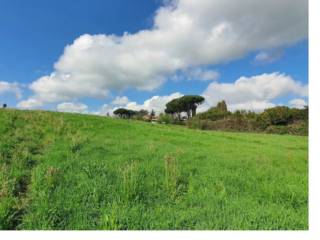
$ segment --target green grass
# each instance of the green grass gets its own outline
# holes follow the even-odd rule
[[[237,133],[211,132],[189,129],[182,127],[108,118],[96,116],[30,111],[0,110],[0,229],[194,229],[232,230],[243,229],[308,229],[308,137]]]

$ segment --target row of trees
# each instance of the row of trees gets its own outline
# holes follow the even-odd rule
[[[181,113],[186,113],[188,120],[192,117],[196,116],[196,110],[199,105],[203,103],[205,99],[201,96],[195,95],[185,95],[185,96],[178,98],[172,100],[166,104],[165,114],[170,114],[173,118],[177,118],[180,122],[181,118]],[[123,108],[117,108],[113,113],[117,116],[121,118],[125,118],[129,119],[134,117],[139,119],[140,118],[144,116],[149,115],[151,119],[155,116],[155,112],[152,110],[150,114],[150,116],[147,110],[143,110],[137,111],[132,110]]]
[[[114,114],[119,116],[121,118],[132,118],[140,120],[156,120],[161,122],[186,125],[190,127],[210,130],[239,131],[249,131],[274,133],[289,134],[308,135],[308,109],[307,105],[304,109],[290,108],[286,106],[278,106],[266,109],[262,112],[259,113],[250,111],[240,110],[233,112],[229,111],[225,101],[221,101],[215,106],[202,113],[197,114],[197,109],[205,100],[202,96],[192,95],[188,95],[171,100],[166,104],[165,113],[161,113],[157,118],[153,110],[150,114],[145,110],[136,111],[120,108],[114,111]],[[184,113],[188,121],[182,121],[182,113]]]
[[[129,109],[122,108],[118,108],[112,113],[115,115],[121,118],[130,119],[134,117],[134,118],[138,119],[142,119],[144,116],[151,116],[149,117],[153,118],[155,116],[155,112],[152,110],[150,114],[150,115],[148,114],[150,113],[146,110],[142,109],[140,111],[136,111]]]

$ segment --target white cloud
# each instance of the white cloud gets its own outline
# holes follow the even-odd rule
[[[44,103],[48,102],[67,101],[84,97],[105,97],[110,90],[117,90],[129,88],[134,88],[142,90],[153,90],[163,84],[168,75],[174,75],[176,71],[198,66],[225,62],[238,58],[252,51],[263,49],[268,49],[291,44],[307,37],[308,0],[271,0],[267,1],[247,0],[238,1],[224,0],[172,0],[158,10],[155,15],[153,27],[148,30],[143,30],[133,34],[126,33],[121,36],[109,35],[82,35],[64,49],[64,53],[54,65],[54,72],[35,81],[29,86],[34,93],[32,98]],[[212,78],[209,73],[205,78]]]
[[[117,107],[113,106],[115,105],[104,104],[98,111],[94,112],[93,113],[93,114],[98,115],[104,115],[104,116],[109,114],[111,116],[113,115],[113,111],[116,110]]]
[[[217,80],[219,78],[220,74],[218,72],[211,70],[202,71],[201,69],[196,69],[190,73],[192,79],[198,79],[202,81],[210,81]]]
[[[29,98],[29,99],[22,101],[20,101],[17,105],[18,108],[27,109],[33,109],[41,107],[43,105],[42,101],[38,100],[40,99]]]
[[[125,107],[129,109],[136,110],[144,109],[150,111],[154,110],[156,114],[158,114],[164,111],[166,103],[167,103],[173,99],[178,98],[183,96],[183,94],[177,92],[170,95],[164,96],[154,96],[149,99],[148,99],[142,104],[138,104],[135,102],[129,102]]]
[[[88,106],[82,103],[81,103],[64,102],[57,105],[57,110],[61,112],[81,113],[86,113],[88,109]]]
[[[125,104],[129,103],[129,99],[125,96],[119,97],[119,96],[115,98],[112,102],[113,105],[127,105]]]
[[[217,80],[220,76],[219,72],[218,72],[214,70],[208,70],[198,67],[194,67],[196,68],[188,68],[178,72],[171,78],[174,80],[188,80],[207,81],[212,81]]]
[[[300,109],[303,109],[305,105],[306,106],[309,104],[303,99],[293,99],[289,101],[289,105],[292,107]]]
[[[15,94],[16,98],[19,99],[22,97],[20,86],[19,84],[15,82],[13,83],[2,81],[0,81],[0,95],[3,94],[7,93],[11,93]]]
[[[129,109],[138,111],[142,109],[147,110],[150,112],[153,110],[158,114],[159,114],[164,111],[166,103],[167,103],[173,99],[183,96],[184,95],[178,92],[177,92],[169,95],[161,96],[154,96],[146,100],[141,104],[139,104],[136,102],[129,102],[122,104],[115,104],[114,101],[110,104],[104,104],[99,111],[95,112],[94,114],[102,115],[106,115],[108,113],[113,116],[113,111],[118,108],[121,107]]]
[[[276,104],[266,101],[249,101],[247,102],[237,103],[229,105],[228,104],[228,108],[230,111],[241,110],[248,110],[257,112],[261,112],[266,109],[268,108],[275,107],[276,105]]]
[[[260,111],[268,107],[274,106],[272,101],[278,99],[276,98],[292,95],[302,97],[307,97],[308,93],[308,86],[304,85],[287,75],[279,73],[271,73],[269,74],[265,74],[249,77],[241,77],[233,83],[224,83],[212,82],[202,94],[206,99],[206,104],[200,108],[201,111],[205,110],[210,106],[215,106],[219,101],[224,100],[227,102],[228,106],[231,110],[242,109]]]
[[[265,51],[261,51],[256,55],[254,60],[256,64],[257,63],[263,64],[267,63],[271,63],[281,58],[283,54],[283,51],[278,49],[273,49],[275,50]]]

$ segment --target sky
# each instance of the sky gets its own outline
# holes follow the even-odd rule
[[[230,110],[242,109],[258,111],[278,105],[302,108],[308,101],[308,0],[271,0],[262,2],[254,0],[121,0],[114,1],[94,0],[44,0],[0,0],[0,103],[7,103],[9,107],[23,109],[44,109],[48,110],[100,114],[104,115],[119,107],[124,107],[136,110],[143,109],[154,110],[158,113],[163,112],[166,103],[175,98],[188,94],[203,95],[207,101],[198,109],[203,112],[222,100],[226,101]]]

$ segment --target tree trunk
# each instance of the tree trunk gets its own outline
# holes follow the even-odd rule
[[[190,110],[187,110],[187,118],[190,119],[190,114],[191,114]]]
[[[196,115],[196,108],[192,108],[192,117],[195,117]]]

